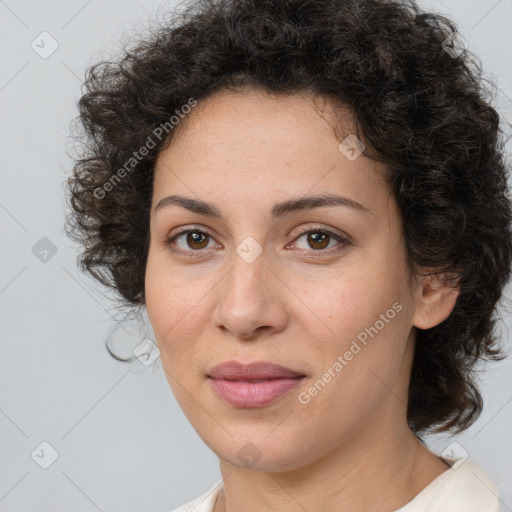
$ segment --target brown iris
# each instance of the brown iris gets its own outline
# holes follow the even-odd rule
[[[312,248],[317,249],[322,249],[326,247],[328,245],[329,241],[330,235],[320,232],[316,232],[314,233],[310,233],[307,238],[308,242]],[[327,240],[327,244],[323,243]],[[321,240],[318,239],[321,238]]]
[[[207,246],[208,242],[208,235],[203,233],[195,232],[191,232],[187,234],[186,241],[189,246],[190,247],[194,249],[202,249],[206,247]],[[198,247],[194,244],[200,244],[205,242],[206,240],[206,245]]]

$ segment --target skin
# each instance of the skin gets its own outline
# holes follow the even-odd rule
[[[248,89],[236,93],[223,91],[198,104],[186,118],[169,147],[160,153],[155,168],[145,289],[148,316],[153,327],[167,379],[180,406],[201,438],[219,457],[224,486],[215,504],[214,512],[315,510],[392,511],[404,505],[450,466],[420,443],[406,423],[407,394],[416,328],[427,329],[446,319],[455,305],[457,290],[446,288],[438,278],[407,279],[400,211],[383,177],[381,165],[363,155],[350,162],[338,148],[340,141],[354,130],[346,110],[343,136],[335,130],[335,112],[326,100],[320,108],[308,94],[275,98],[260,91]],[[301,385],[264,408],[235,408],[215,395],[206,374],[214,365],[233,359],[244,362],[272,361],[307,375]],[[297,400],[299,392],[308,390],[349,348],[360,333],[371,326],[397,302],[403,307],[306,405]],[[367,212],[337,205],[298,211],[273,221],[270,207],[282,200],[335,192],[363,205]],[[160,200],[173,193],[214,203],[224,215],[224,221],[195,213],[175,204],[154,210]],[[250,235],[261,247],[262,253],[250,264],[235,250]],[[325,228],[350,240],[344,245],[332,237],[323,242],[300,234],[300,230]],[[236,454],[250,441],[261,455],[255,466],[249,467]],[[195,243],[185,234],[167,245],[178,227],[207,231],[208,236]],[[170,251],[179,248],[193,257]]]

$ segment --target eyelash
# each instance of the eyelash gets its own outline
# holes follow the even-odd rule
[[[311,252],[319,254],[320,253],[328,254],[337,253],[350,244],[349,240],[329,230],[322,228],[311,228],[301,231],[293,241],[294,242],[303,236],[311,233],[327,235],[335,239],[338,243],[338,245],[329,249],[325,249],[311,250]],[[166,239],[165,244],[173,252],[183,254],[188,257],[199,257],[204,251],[204,249],[186,251],[178,248],[172,247],[174,242],[179,236],[191,233],[197,233],[212,238],[208,233],[201,229],[191,228],[180,230],[171,237]],[[195,256],[189,253],[200,253]],[[299,250],[303,252],[308,250]]]

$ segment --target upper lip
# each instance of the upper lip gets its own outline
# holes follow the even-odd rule
[[[259,361],[248,364],[244,364],[237,361],[227,361],[216,366],[209,371],[208,376],[215,379],[240,380],[253,380],[283,378],[294,378],[306,376],[304,374],[295,371],[283,366],[269,362]]]

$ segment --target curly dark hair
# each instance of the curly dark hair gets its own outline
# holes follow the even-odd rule
[[[431,274],[453,276],[450,284],[461,290],[450,317],[431,329],[418,329],[409,389],[407,420],[412,431],[419,437],[424,432],[463,431],[480,415],[483,405],[477,382],[477,363],[482,360],[499,360],[505,357],[496,332],[498,317],[497,306],[511,273],[511,205],[507,192],[506,132],[496,110],[491,105],[493,83],[483,75],[480,60],[465,48],[449,46],[458,30],[454,22],[440,14],[421,11],[414,1],[360,0],[203,0],[194,2],[146,36],[113,61],[101,61],[87,68],[77,121],[85,152],[74,163],[72,176],[66,182],[71,210],[65,232],[85,247],[79,258],[81,269],[112,289],[126,306],[137,309],[145,305],[144,285],[154,164],[160,152],[168,146],[178,130],[169,129],[169,118],[192,98],[200,102],[217,91],[254,87],[271,94],[312,93],[349,107],[356,117],[358,137],[366,144],[365,155],[384,164],[387,180],[401,211],[408,270],[419,275],[421,266]],[[154,147],[134,162],[134,150],[143,147],[151,139]],[[159,128],[166,125],[165,136],[156,137]],[[186,115],[178,129],[186,127]]]

